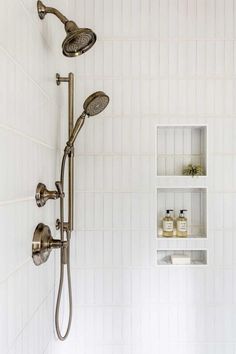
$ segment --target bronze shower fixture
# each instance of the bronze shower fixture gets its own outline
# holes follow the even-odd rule
[[[50,228],[42,223],[38,224],[35,230],[32,245],[32,251],[34,255],[33,259],[35,264],[37,265],[41,265],[42,263],[46,262],[49,256],[52,249],[59,248],[66,248],[67,246],[67,241],[63,241],[55,239],[53,239],[51,233]]]
[[[109,97],[101,91],[96,92],[88,97],[85,101],[83,107],[83,111],[74,125],[74,73],[69,73],[67,77],[62,77],[56,73],[56,82],[58,86],[63,82],[68,83],[68,140],[65,147],[61,165],[60,180],[55,182],[56,190],[51,191],[42,183],[38,183],[35,196],[37,206],[42,207],[46,204],[48,200],[60,199],[60,219],[56,219],[56,229],[60,231],[60,239],[53,239],[49,226],[42,223],[38,224],[34,232],[32,244],[32,255],[33,261],[37,266],[45,263],[48,259],[52,249],[60,248],[60,277],[58,293],[56,305],[55,322],[57,335],[60,340],[65,340],[69,334],[72,318],[72,294],[70,264],[70,245],[71,233],[73,230],[74,204],[74,143],[85,121],[86,117],[93,116],[100,113],[105,109],[109,102]],[[78,27],[75,22],[67,19],[61,12],[54,8],[45,6],[41,1],[37,1],[37,9],[40,20],[43,20],[48,13],[53,14],[64,24],[67,35],[62,44],[63,54],[68,57],[75,57],[84,53],[90,49],[96,41],[96,35],[91,29]],[[68,296],[69,296],[69,317],[66,332],[62,335],[59,323],[59,317],[60,307],[64,277],[65,266],[67,266]],[[65,196],[64,189],[64,181],[65,167],[68,159],[68,210],[67,221],[64,220],[64,200]]]
[[[64,193],[63,193],[61,184],[59,181],[55,182],[55,183],[57,190],[53,191],[49,191],[45,185],[46,184],[40,183],[39,183],[36,189],[35,199],[36,199],[37,206],[40,207],[44,206],[49,199],[53,199],[53,200],[57,199],[61,197],[64,197]]]
[[[73,229],[74,199],[74,143],[85,121],[85,118],[99,114],[105,109],[109,102],[109,98],[104,92],[100,91],[94,93],[85,100],[82,113],[74,125],[74,75],[70,72],[67,77],[62,77],[56,73],[56,82],[58,86],[62,82],[68,83],[68,140],[65,147],[61,165],[60,181],[55,182],[56,190],[52,191],[48,190],[44,183],[38,183],[35,196],[36,202],[38,207],[43,207],[49,199],[55,200],[60,199],[60,219],[56,219],[56,229],[60,230],[60,239],[53,239],[51,233],[50,228],[46,225],[42,223],[38,224],[33,235],[32,248],[32,257],[35,265],[40,265],[44,263],[48,260],[51,250],[57,248],[61,250],[60,273],[60,280],[56,308],[55,324],[58,337],[61,340],[65,340],[69,333],[72,319],[72,295],[70,269],[70,245],[71,233]],[[69,318],[66,333],[62,336],[59,324],[59,314],[61,297],[64,278],[64,267],[67,266],[68,289],[69,297]],[[64,201],[65,197],[64,186],[64,181],[65,167],[68,158],[68,221],[64,221]]]
[[[61,12],[54,8],[45,6],[41,1],[37,1],[37,8],[39,17],[42,21],[45,18],[46,14],[53,14],[64,24],[67,35],[65,39],[62,44],[63,54],[68,57],[74,57],[80,55],[84,53],[92,47],[96,41],[96,35],[91,29],[85,28],[79,28],[74,21],[68,20]]]

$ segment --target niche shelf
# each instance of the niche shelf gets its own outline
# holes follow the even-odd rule
[[[156,166],[157,176],[181,176],[187,178],[193,178],[190,176],[183,176],[183,168],[189,164],[201,165],[204,171],[203,175],[196,178],[200,178],[207,175],[207,126],[203,125],[158,125],[157,128],[156,139],[157,137],[156,146]]]
[[[207,189],[195,187],[191,188],[172,188],[158,187],[157,190],[157,237],[167,240],[174,240],[172,239],[181,240],[185,240],[193,238],[207,238]],[[186,215],[188,222],[188,237],[184,238],[172,237],[163,237],[161,232],[162,228],[162,220],[165,215],[165,209],[172,209],[174,210],[173,214],[175,218],[178,217],[180,209],[187,209]]]
[[[207,264],[207,250],[158,250],[157,253],[157,265],[166,266],[206,266]],[[182,255],[189,256],[191,260],[190,264],[188,265],[178,265],[172,264],[171,257],[173,255]]]

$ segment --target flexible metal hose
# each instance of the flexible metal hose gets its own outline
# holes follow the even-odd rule
[[[69,333],[71,325],[73,308],[72,307],[72,291],[71,282],[70,259],[70,245],[71,231],[68,229],[66,233],[67,237],[67,248],[61,248],[60,261],[60,278],[56,305],[55,320],[56,331],[59,339],[62,341],[66,339]],[[68,282],[69,304],[69,318],[67,328],[63,337],[60,329],[59,320],[59,316],[62,292],[64,280],[64,273],[65,269],[64,268],[67,264],[67,278]],[[61,241],[64,241],[64,199],[62,196],[60,199],[60,231]],[[64,175],[66,159],[68,155],[65,151],[64,153],[61,166],[61,175],[60,179],[61,181],[62,189],[64,192]],[[66,265],[65,262],[65,256],[66,258]],[[66,251],[66,256],[65,254]]]
[[[55,320],[56,331],[59,339],[63,342],[67,337],[70,330],[72,319],[73,308],[72,303],[72,291],[71,282],[70,259],[70,248],[71,230],[66,227],[67,243],[67,248],[62,247],[60,257],[60,278],[56,305]],[[67,264],[67,278],[68,282],[69,304],[69,318],[67,328],[63,337],[60,329],[59,320],[59,316],[61,300],[62,291],[64,280],[64,268]],[[61,167],[60,181],[61,183],[63,194],[64,192],[64,176],[66,160],[71,151],[73,144],[70,146],[66,146],[62,160]],[[64,241],[64,199],[63,195],[60,199],[60,231],[61,241]],[[81,129],[85,121],[85,114],[81,115],[78,121],[78,126],[76,126],[76,137]]]
[[[72,319],[72,314],[73,310],[72,303],[72,290],[71,283],[70,262],[70,241],[68,241],[67,252],[67,275],[68,283],[69,303],[69,318],[67,327],[66,331],[64,335],[63,336],[60,329],[59,320],[59,316],[61,300],[62,291],[64,279],[64,270],[65,264],[63,264],[63,250],[61,250],[60,274],[60,279],[58,293],[56,306],[55,319],[55,323],[57,335],[60,340],[63,341],[66,339],[69,333],[71,325]]]

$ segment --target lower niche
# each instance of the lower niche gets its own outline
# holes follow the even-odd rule
[[[200,265],[207,265],[207,251],[205,250],[158,250],[157,253],[157,264],[160,265],[186,265],[184,266],[191,265],[195,266]]]

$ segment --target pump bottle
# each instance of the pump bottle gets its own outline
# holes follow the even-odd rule
[[[180,212],[179,216],[176,221],[177,228],[176,231],[176,236],[179,237],[187,237],[188,235],[187,223],[187,219],[184,214],[187,210],[185,209],[181,209]]]
[[[163,236],[166,237],[173,237],[174,224],[174,220],[172,216],[171,215],[172,209],[167,209],[166,212],[165,217],[163,219]]]

